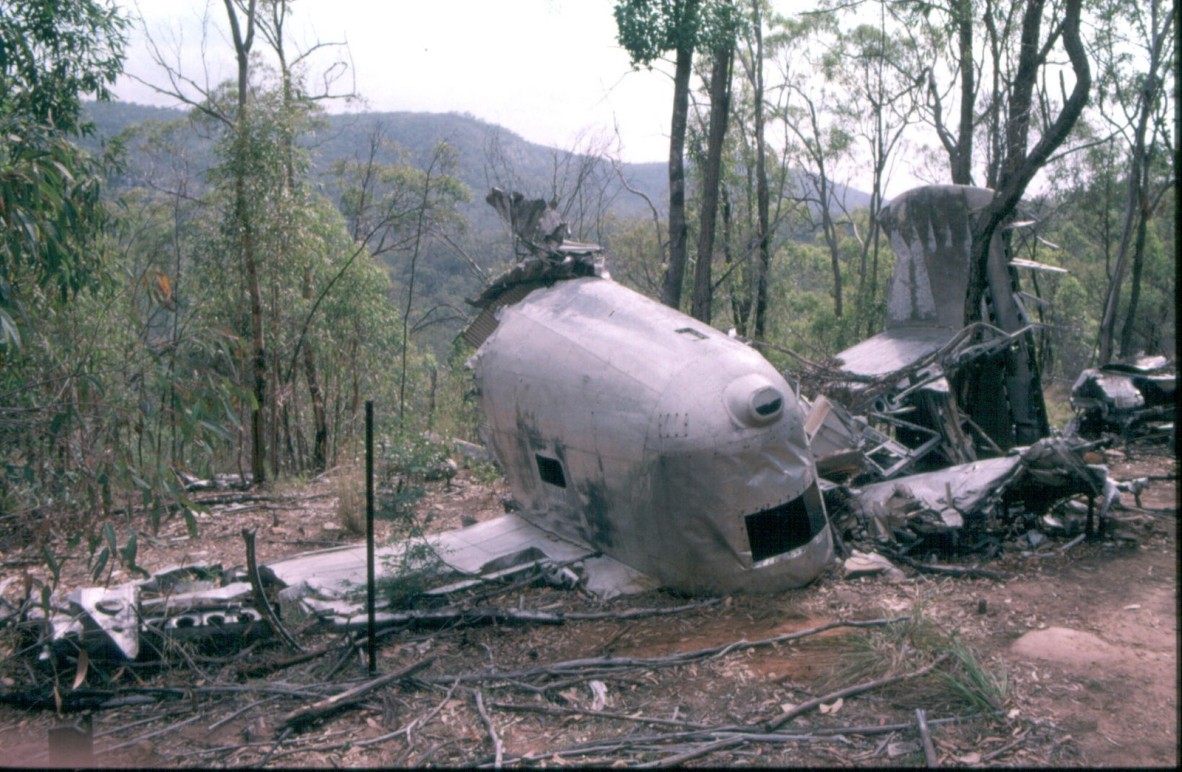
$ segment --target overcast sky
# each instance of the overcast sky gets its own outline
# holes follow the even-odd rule
[[[295,0],[290,27],[297,48],[306,49],[316,43],[347,42],[358,92],[369,110],[390,111],[462,112],[504,127],[534,142],[571,149],[585,137],[612,137],[619,126],[621,156],[628,161],[662,161],[667,158],[672,83],[663,71],[631,70],[627,54],[617,44],[612,0]],[[171,59],[179,51],[188,75],[203,83],[206,77],[201,64],[202,18],[208,13],[209,25],[204,60],[212,83],[234,77],[234,62],[222,0],[116,0],[125,7],[142,15],[153,38]],[[164,84],[164,76],[149,57],[142,33],[137,29],[131,37],[126,69],[147,81]],[[165,105],[175,103],[125,76],[114,89],[120,101]]]

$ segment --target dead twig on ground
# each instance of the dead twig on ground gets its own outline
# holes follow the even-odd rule
[[[315,659],[336,649],[336,646],[326,646],[315,650],[305,652],[270,662],[263,662],[243,665],[238,668],[238,674],[243,677],[250,678],[265,676],[276,671]]]
[[[255,766],[260,768],[265,766],[270,759],[278,749],[293,731],[291,727],[287,727],[283,731],[275,740],[271,748]]]
[[[869,620],[839,620],[815,627],[753,642],[742,640],[723,645],[674,654],[663,657],[638,658],[630,657],[595,657],[571,660],[540,666],[507,671],[488,670],[480,672],[440,676],[433,679],[421,679],[427,682],[445,683],[457,678],[464,683],[495,681],[502,682],[550,676],[570,676],[576,673],[584,679],[592,677],[608,677],[623,670],[638,669],[655,669],[680,665],[723,656],[729,653],[779,644],[842,627],[864,628],[881,626],[906,621],[907,616]]]
[[[973,578],[985,578],[1000,581],[1007,581],[1012,578],[1012,574],[983,568],[924,563],[915,560],[895,551],[883,549],[883,551],[893,559],[911,567],[922,573],[926,573]]]
[[[234,711],[227,716],[210,725],[207,732],[211,733],[235,718],[251,710],[279,699],[279,695],[272,695],[272,696],[253,702]]]
[[[167,733],[172,732],[181,727],[195,722],[204,717],[199,714],[177,723],[170,723],[164,727],[136,737],[122,743],[95,751],[95,755],[105,754],[133,746],[145,741]]]
[[[818,697],[796,706],[784,714],[772,720],[765,725],[767,731],[774,731],[788,722],[805,713],[815,709],[824,703],[831,703],[840,698],[844,698],[887,686],[895,683],[920,677],[930,672],[943,662],[949,658],[950,654],[944,653],[927,665],[914,671],[894,676],[890,676],[837,690],[828,694]]]
[[[1023,736],[1014,741],[1007,744],[981,757],[981,763],[988,762],[1016,748],[1024,743],[1026,739],[1025,734]]]
[[[917,725],[924,751],[926,764],[928,768],[935,768],[939,766],[938,759],[934,746],[926,716],[926,711],[921,708],[917,708],[915,712]]]
[[[663,768],[681,765],[686,761],[706,755],[714,752],[746,743],[748,739],[742,736],[732,736],[719,739],[690,750],[674,754],[658,761],[635,765],[639,768]]]
[[[365,682],[359,685],[291,712],[280,721],[280,728],[291,728],[297,730],[316,720],[336,711],[355,704],[365,695],[388,684],[408,677],[430,665],[435,658],[428,658],[393,672]]]
[[[478,688],[474,690],[474,699],[477,710],[485,726],[490,738],[494,751],[494,769],[500,769],[502,765],[503,755],[503,745],[497,733],[491,718],[484,705],[482,694]]]
[[[629,620],[653,616],[670,615],[707,608],[721,603],[721,599],[712,599],[674,607],[658,608],[639,608],[617,611],[578,612],[550,611],[487,606],[473,607],[448,607],[433,609],[378,613],[377,626],[383,635],[398,631],[407,625],[429,625],[433,627],[511,623],[557,625],[570,621]],[[354,631],[365,629],[366,622],[362,615],[356,615],[334,626],[335,629]]]
[[[568,716],[579,715],[656,725],[681,727],[695,729],[707,729],[708,725],[694,722],[605,711],[594,711],[577,708],[547,705],[527,705],[504,702],[490,703],[497,708],[511,711],[535,713],[547,715],[564,715]]]

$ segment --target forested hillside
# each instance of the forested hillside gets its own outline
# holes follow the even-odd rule
[[[322,116],[313,130],[299,139],[299,144],[307,149],[314,177],[329,177],[334,165],[366,155],[375,130],[389,143],[376,156],[381,163],[393,163],[400,152],[417,164],[426,161],[440,141],[454,148],[459,162],[456,176],[474,191],[487,191],[490,186],[517,187],[538,196],[562,196],[564,177],[579,170],[580,165],[601,165],[610,170],[609,159],[602,157],[603,148],[548,148],[528,142],[506,130],[467,115],[396,112],[365,112]],[[178,123],[192,128],[179,139],[198,167],[210,168],[214,162],[211,138],[201,133],[184,110],[111,101],[86,103],[85,116],[94,123],[95,133],[82,141],[91,150],[133,128],[152,123]],[[614,173],[603,180],[610,214],[624,220],[642,219],[648,215],[643,198],[625,193]],[[629,185],[656,201],[662,198],[664,164],[620,164],[620,172]],[[504,227],[480,195],[459,207],[470,224],[481,230],[495,230]]]
[[[110,102],[109,86],[124,67],[126,19],[104,0],[30,0],[0,6],[0,104],[0,396],[0,512],[8,538],[34,544],[67,521],[97,564],[118,559],[112,518],[137,509],[196,520],[181,481],[231,471],[259,485],[315,473],[356,460],[365,400],[376,401],[385,452],[414,455],[424,430],[473,439],[475,422],[457,333],[472,313],[463,301],[514,258],[513,243],[483,198],[493,185],[553,201],[578,239],[604,244],[614,278],[722,329],[820,361],[880,329],[893,256],[879,223],[888,170],[904,163],[920,178],[997,189],[976,230],[966,317],[979,316],[983,250],[1018,209],[1039,223],[1012,236],[1019,255],[1068,269],[1026,289],[1035,299],[1046,382],[1069,382],[1081,368],[1136,353],[1172,353],[1176,335],[1175,237],[1174,10],[1168,3],[963,0],[946,7],[919,2],[825,3],[816,12],[786,18],[745,0],[674,3],[622,0],[614,5],[620,42],[639,68],[663,58],[676,66],[671,120],[674,164],[621,165],[608,147],[543,148],[467,116],[404,113],[326,114],[283,24],[287,0],[213,4],[224,32],[211,55],[237,64],[237,78],[206,90],[174,78],[176,111]],[[119,540],[122,560],[134,564],[134,541]]]

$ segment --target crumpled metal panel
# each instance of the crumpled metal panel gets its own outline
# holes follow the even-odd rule
[[[1079,494],[1100,500],[1099,517],[1102,522],[1119,492],[1103,466],[1086,464],[1082,456],[1084,446],[1061,438],[1046,438],[1010,455],[968,463],[852,489],[848,507],[883,541],[893,541],[892,531],[910,526],[932,531],[956,532],[964,528],[979,526],[993,516],[1002,514],[1000,505],[1011,495],[1019,496],[1029,511],[1048,509],[1057,501]]]
[[[671,587],[687,592],[770,591],[809,583],[832,559],[832,544],[797,401],[783,377],[759,353],[702,323],[610,281],[589,276],[559,282],[499,310],[497,328],[470,360],[485,421],[485,441],[500,461],[524,517],[557,534],[584,541]]]
[[[995,196],[993,190],[959,185],[933,185],[913,189],[893,199],[880,217],[897,259],[887,293],[887,330],[899,329],[904,336],[917,336],[923,327],[947,329],[956,334],[964,325],[964,300],[967,287],[974,220]],[[1004,449],[1033,443],[1050,433],[1032,335],[1025,331],[1015,339],[1015,345],[994,356],[993,361],[971,363],[963,374],[948,373],[968,383],[963,406],[994,443]],[[995,233],[990,248],[981,318],[1012,335],[1029,326],[1016,274],[1009,261],[1007,229],[1018,225],[1012,222]]]
[[[1097,406],[1105,416],[1109,412],[1117,413],[1131,411],[1144,406],[1145,402],[1143,395],[1133,384],[1132,380],[1127,374],[1107,372],[1096,369],[1084,369],[1072,386],[1071,397],[1077,405]]]
[[[994,192],[988,189],[956,185],[933,185],[912,189],[893,199],[880,216],[897,260],[887,291],[887,329],[920,325],[943,327],[956,331],[964,325],[963,303],[967,287],[973,214],[989,204]],[[999,243],[992,248],[1000,258]]]

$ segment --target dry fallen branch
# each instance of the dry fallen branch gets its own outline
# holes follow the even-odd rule
[[[322,717],[356,703],[365,695],[392,682],[406,678],[427,667],[433,662],[433,658],[428,658],[393,672],[365,682],[359,685],[291,712],[282,719],[279,725],[280,730],[290,728],[297,730]]]
[[[890,551],[889,554],[892,560],[897,560],[923,573],[928,573],[973,578],[985,578],[1000,581],[1006,581],[1012,578],[1012,574],[982,568],[923,563],[896,552]]]
[[[313,660],[336,649],[336,646],[326,646],[321,648],[273,661],[241,665],[238,669],[238,674],[245,678],[251,678],[265,676],[275,671]]]
[[[551,611],[484,606],[463,608],[447,607],[436,609],[378,612],[377,627],[384,634],[395,632],[410,624],[435,627],[511,623],[557,625],[570,621],[627,620],[656,616],[677,614],[711,607],[720,603],[719,598],[672,607],[652,608],[637,608],[620,611],[577,612]],[[353,631],[365,629],[366,622],[362,616],[358,615],[339,625],[335,625],[334,629]]]
[[[444,698],[432,711],[425,716],[418,717],[406,725],[379,736],[359,740],[352,738],[339,742],[323,745],[307,745],[303,747],[289,749],[276,754],[272,758],[276,760],[294,755],[310,753],[326,753],[353,748],[362,748],[385,743],[401,735],[406,735],[408,747],[403,756],[408,755],[414,744],[412,734],[415,727],[424,725],[440,712],[451,699],[457,685],[453,685]],[[400,759],[390,766],[399,767],[403,759]]]
[[[835,621],[819,626],[753,642],[742,640],[719,646],[678,653],[663,657],[638,658],[630,657],[596,657],[571,660],[540,666],[508,671],[489,670],[482,672],[440,676],[422,680],[428,683],[447,683],[455,679],[465,683],[496,681],[502,682],[549,676],[569,676],[576,673],[584,677],[609,676],[622,670],[637,669],[654,669],[691,663],[695,661],[720,657],[733,652],[779,644],[842,627],[864,628],[881,626],[904,621],[909,617],[901,617],[866,620]]]
[[[856,695],[906,680],[917,678],[928,674],[951,655],[946,652],[927,665],[914,671],[894,676],[890,676],[837,690],[828,694],[813,699],[796,706],[784,714],[767,723],[766,727],[767,731],[774,731],[788,722],[805,713],[817,708],[823,703],[830,703],[837,699]]]
[[[256,608],[268,621],[272,628],[288,646],[296,651],[303,652],[303,648],[285,628],[267,599],[258,570],[255,546],[255,531],[244,527],[241,532],[245,545],[248,576],[254,598]]]
[[[474,692],[474,699],[477,710],[488,732],[494,751],[494,769],[500,769],[502,765],[503,755],[503,746],[502,742],[497,734],[495,727],[490,716],[485,708],[481,691],[477,688]]]
[[[924,751],[926,764],[928,768],[934,768],[938,767],[938,759],[930,732],[925,710],[921,708],[917,708],[915,712],[917,725]]]
[[[496,702],[491,704],[497,708],[511,711],[535,713],[547,715],[557,715],[570,716],[579,715],[657,725],[672,726],[695,729],[707,729],[708,725],[695,722],[605,711],[594,711],[577,708],[548,705],[530,705],[502,702]]]

